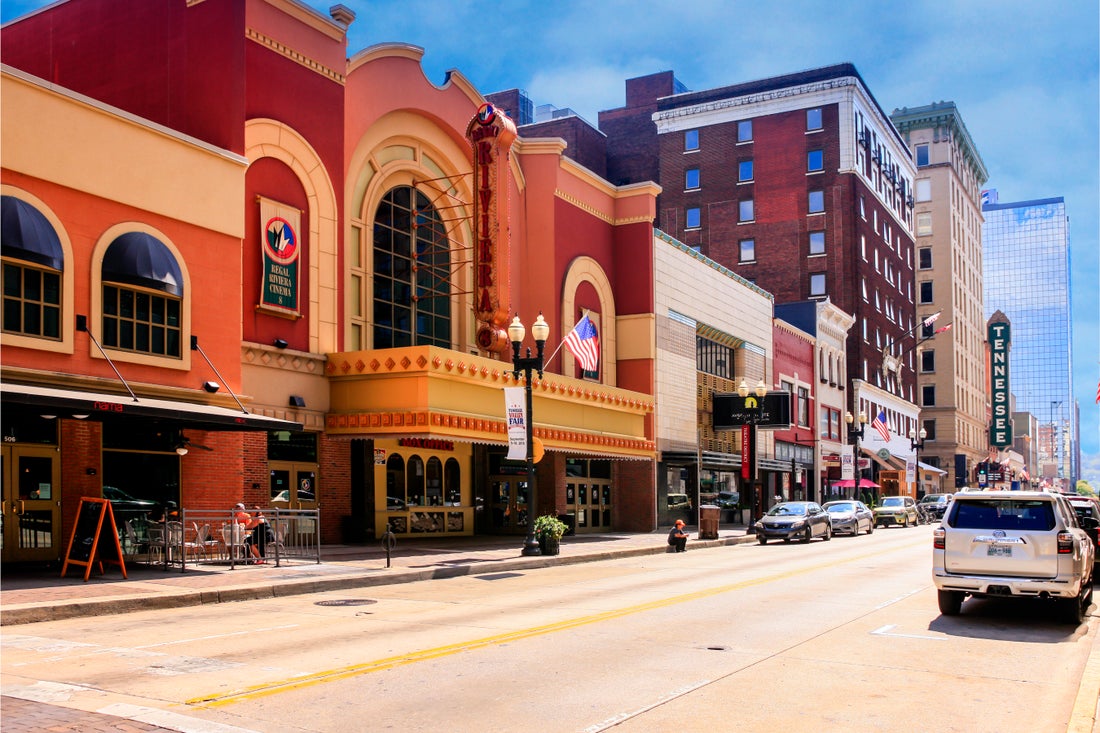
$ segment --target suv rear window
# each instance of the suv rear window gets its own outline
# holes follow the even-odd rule
[[[962,529],[1011,530],[1052,530],[1055,526],[1055,517],[1052,503],[1044,500],[987,500],[973,499],[955,500],[951,526]]]

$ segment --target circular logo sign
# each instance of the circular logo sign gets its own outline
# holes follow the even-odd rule
[[[266,223],[264,242],[265,250],[269,257],[279,262],[288,263],[293,261],[297,258],[299,242],[296,233],[290,223],[280,217],[273,217]]]
[[[477,119],[479,124],[484,125],[488,125],[492,123],[496,116],[496,111],[494,107],[491,103],[484,103],[479,108],[477,112]]]

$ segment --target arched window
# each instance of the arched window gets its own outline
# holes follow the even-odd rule
[[[57,234],[45,216],[33,206],[12,196],[0,196],[0,240],[2,249],[3,291],[3,332],[59,340],[61,336],[63,250]]]
[[[430,457],[427,462],[426,467],[426,502],[428,506],[443,506],[443,465],[441,461],[438,457]]]
[[[373,348],[389,348],[425,344],[451,347],[450,246],[445,227],[436,210],[424,194],[408,186],[400,186],[388,191],[377,208],[373,228]]]
[[[404,510],[407,504],[405,486],[405,464],[402,456],[394,454],[387,459],[386,470],[387,510],[396,511]]]
[[[409,457],[408,463],[407,482],[407,489],[408,505],[418,507],[425,506],[425,468],[423,460],[417,454]]]
[[[444,468],[444,488],[446,503],[452,506],[457,506],[461,505],[461,490],[460,469],[459,462],[453,458],[449,458],[446,462]]]
[[[183,280],[179,266],[168,247],[151,235],[140,232],[130,232],[117,237],[107,248],[102,265],[103,295],[102,337],[105,345],[112,348],[141,353],[175,357],[181,357]]]

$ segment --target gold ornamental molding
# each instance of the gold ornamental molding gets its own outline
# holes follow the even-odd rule
[[[507,435],[502,388],[524,384],[514,378],[508,362],[437,347],[423,346],[329,354],[325,367],[330,386],[330,410],[325,417],[325,431],[332,436],[390,438],[413,436],[444,438],[478,443],[507,444]],[[534,433],[549,450],[592,453],[621,458],[653,458],[655,447],[646,432],[647,419],[654,413],[655,402],[651,395],[546,372],[543,379],[533,379]]]
[[[246,31],[247,38],[292,61],[341,85],[345,84],[346,76],[308,57],[284,44],[269,37],[249,27]]]

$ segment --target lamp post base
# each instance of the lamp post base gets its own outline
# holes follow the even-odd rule
[[[529,534],[526,539],[521,554],[523,556],[538,556],[542,554],[538,541],[535,538],[533,534]]]

